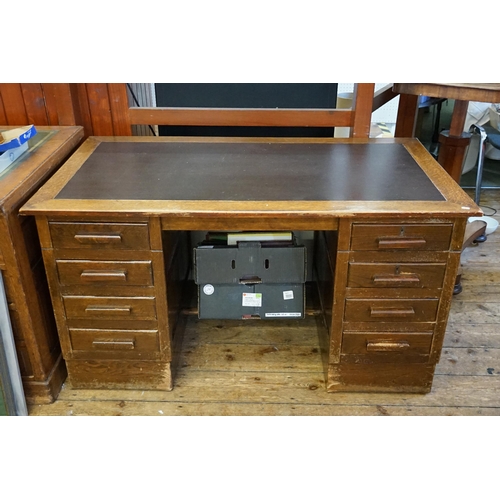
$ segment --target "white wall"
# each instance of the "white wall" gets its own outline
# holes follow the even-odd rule
[[[397,113],[399,102],[399,96],[396,97],[377,110],[372,114],[372,123],[382,123],[395,124],[396,122]],[[354,83],[338,83],[338,93],[351,92],[353,91]],[[389,84],[387,83],[375,83],[375,91],[378,90]]]

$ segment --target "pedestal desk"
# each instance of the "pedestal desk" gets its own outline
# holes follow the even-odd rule
[[[198,139],[91,137],[38,193],[21,209],[24,214],[35,215],[62,348],[73,388],[133,388],[170,390],[175,387],[172,366],[183,284],[189,275],[191,247],[188,239],[192,231],[290,230],[314,232],[313,270],[328,333],[325,361],[328,391],[367,391],[428,392],[431,388],[435,366],[440,356],[467,218],[482,213],[416,139]]]
[[[26,400],[30,403],[50,403],[56,398],[66,377],[66,370],[60,347],[34,218],[19,216],[19,209],[60,166],[78,146],[83,139],[83,127],[53,127],[39,126],[36,134],[28,143],[29,149],[0,173],[0,269],[3,273],[9,310]],[[1,126],[1,131],[16,127]]]

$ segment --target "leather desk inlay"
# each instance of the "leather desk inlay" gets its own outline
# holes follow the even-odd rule
[[[58,195],[59,199],[86,199],[173,200],[232,200],[237,201],[292,200],[315,201],[338,200],[378,200],[382,201],[403,200],[445,200],[402,144],[204,144],[182,143],[141,143],[113,142],[100,144],[79,171]]]

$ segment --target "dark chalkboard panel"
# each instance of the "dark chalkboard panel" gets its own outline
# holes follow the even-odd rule
[[[224,83],[155,83],[157,107],[195,107],[218,108],[254,108],[307,109],[335,109],[338,83],[320,83],[308,84],[302,83],[258,84]],[[171,136],[187,136],[268,137],[333,137],[334,127],[213,127],[191,126],[159,126],[160,135]]]

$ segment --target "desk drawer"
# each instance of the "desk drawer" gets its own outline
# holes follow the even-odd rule
[[[144,223],[132,223],[128,224],[108,223],[80,223],[50,222],[49,224],[53,247],[55,248],[112,249],[121,249],[144,250],[150,249],[148,224]]]
[[[151,286],[153,282],[152,266],[151,261],[101,261],[79,260],[57,260],[56,262],[59,278],[60,285],[101,285],[105,284],[122,286],[131,285]]]
[[[107,357],[141,357],[141,353],[155,352],[159,352],[159,338],[157,330],[129,330],[107,329],[88,329],[70,328],[69,332],[72,350],[77,351],[85,351],[90,354],[105,353]]]
[[[374,355],[386,353],[408,353],[412,352],[424,355],[429,354],[432,341],[432,332],[403,333],[393,332],[379,332],[375,333],[369,332],[350,332],[344,334],[342,344],[342,353],[349,354],[359,354]]]
[[[385,225],[367,224],[353,224],[351,240],[351,250],[359,251],[374,250],[382,250],[386,251],[391,250],[444,251],[448,250],[450,245],[453,226],[452,224],[433,224],[429,225],[421,224],[389,224]]]
[[[156,319],[156,306],[154,297],[101,297],[79,296],[63,296],[67,319],[92,319],[107,320],[130,319],[145,320]]]
[[[432,341],[432,332],[410,332],[406,333],[390,332],[351,332],[344,334],[342,344],[342,356],[344,361],[349,362],[372,362],[376,363],[381,362],[427,362],[429,358]]]
[[[347,299],[345,310],[345,321],[352,322],[413,322],[434,322],[436,318],[439,301],[438,299],[398,299],[394,300],[378,299]]]
[[[443,283],[446,267],[446,263],[433,263],[429,264],[411,263],[349,263],[348,278],[347,286],[354,288],[421,288],[434,289],[441,288]]]

